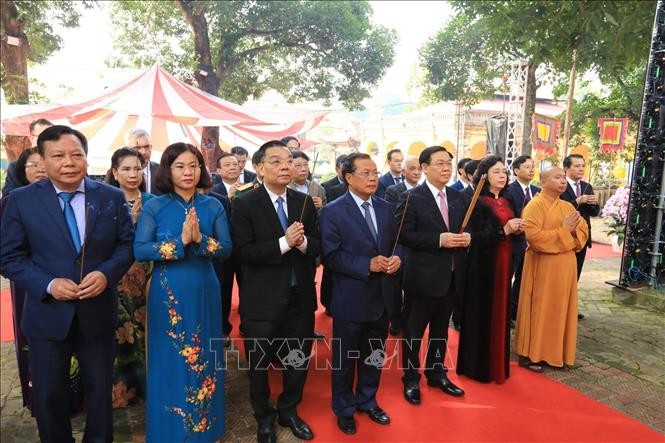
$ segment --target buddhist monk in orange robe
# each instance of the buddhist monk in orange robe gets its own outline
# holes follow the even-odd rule
[[[579,251],[586,243],[588,236],[587,224],[571,204],[558,198],[566,189],[566,177],[562,168],[554,167],[542,172],[541,177],[542,192],[530,201],[523,211],[524,229],[528,246],[525,256],[516,324],[516,352],[520,358],[520,365],[540,373],[543,369],[537,363],[544,362],[553,367],[571,366],[575,360],[577,329],[577,273],[575,252]]]

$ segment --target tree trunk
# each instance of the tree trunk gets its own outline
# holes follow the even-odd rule
[[[531,139],[532,123],[532,117],[535,111],[537,86],[536,81],[536,75],[537,63],[529,62],[527,70],[527,80],[525,98],[525,113],[523,125],[522,144],[522,155],[531,155],[532,149]]]
[[[218,97],[220,86],[220,77],[216,74],[212,64],[212,59],[209,40],[207,20],[204,12],[206,8],[199,8],[191,0],[180,0],[178,4],[194,35],[195,51],[199,59],[198,70],[195,74],[195,78],[199,88]],[[216,167],[215,161],[222,151],[219,145],[219,127],[204,127],[201,140],[201,149],[207,166],[210,171],[214,171]]]
[[[25,22],[18,19],[18,11],[13,1],[1,1],[0,6],[0,32],[2,36],[0,44],[0,61],[4,70],[3,75],[0,80],[7,102],[11,104],[27,104],[29,100],[29,94],[27,70],[27,61],[30,48],[27,36],[24,32]],[[25,136],[7,135],[4,141],[4,148],[10,161],[14,161],[23,150],[30,147],[29,138]]]
[[[572,67],[570,72],[569,85],[567,99],[566,111],[564,128],[563,141],[563,155],[564,159],[568,155],[568,151],[570,135],[570,127],[572,116],[572,108],[574,97],[574,93],[576,74],[576,70],[577,54],[574,48],[572,58]]]

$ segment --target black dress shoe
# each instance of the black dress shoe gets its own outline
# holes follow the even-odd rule
[[[294,436],[302,440],[309,440],[313,439],[313,434],[311,430],[307,424],[306,424],[299,416],[295,415],[287,418],[279,418],[278,423],[282,426],[290,428]]]
[[[313,335],[313,338],[317,340],[323,340],[325,339],[325,335],[322,333],[315,331]]]
[[[338,428],[343,432],[347,434],[351,435],[356,433],[356,425],[355,420],[353,416],[337,416],[337,422]]]
[[[269,422],[270,423],[259,424],[257,432],[257,439],[258,443],[276,443],[277,439],[273,423]]]
[[[369,410],[363,411],[362,412],[366,413],[373,422],[383,425],[386,425],[390,423],[390,419],[388,415],[378,406],[374,408]]]
[[[580,320],[581,320],[585,318],[585,315],[582,313],[578,313],[577,317],[579,321]]]
[[[408,402],[412,404],[417,405],[421,403],[421,399],[419,387],[417,383],[405,383],[403,391],[404,397]]]
[[[460,388],[455,385],[444,375],[442,379],[436,380],[428,380],[427,382],[428,386],[435,387],[441,389],[443,392],[456,397],[460,397],[464,395],[464,391]]]

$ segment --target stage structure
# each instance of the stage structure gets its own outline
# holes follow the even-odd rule
[[[665,249],[663,225],[663,212],[665,208],[665,25],[665,0],[659,0],[657,4],[654,27],[646,76],[645,89],[635,156],[624,246],[619,284],[625,287],[635,287],[647,284],[658,290],[665,290],[665,260],[663,256]]]
[[[524,128],[525,110],[525,100],[527,85],[528,64],[525,60],[511,63],[508,80],[509,94],[509,100],[507,110],[507,132],[505,152],[505,164],[509,168],[515,158],[521,155]]]

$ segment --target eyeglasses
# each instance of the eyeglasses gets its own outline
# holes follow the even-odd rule
[[[178,173],[183,173],[187,170],[193,172],[195,172],[200,171],[201,165],[199,164],[192,164],[188,165],[180,164],[176,164],[171,167],[171,169]]]
[[[288,167],[293,167],[293,161],[292,159],[284,160],[280,160],[274,159],[276,160],[265,161],[261,163],[266,163],[273,167],[279,167],[283,165],[290,166]]]
[[[25,167],[26,168],[32,169],[33,168],[44,167],[43,163],[35,162],[26,162]]]
[[[354,172],[351,174],[361,177],[365,179],[372,178],[378,178],[381,174],[377,171],[361,171],[359,172]]]

